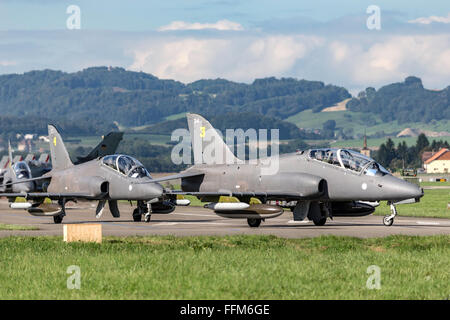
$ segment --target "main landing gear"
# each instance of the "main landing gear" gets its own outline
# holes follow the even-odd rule
[[[390,209],[391,213],[390,215],[386,215],[383,219],[383,224],[386,226],[390,226],[392,225],[397,214],[397,210],[394,204],[392,203],[390,203]]]
[[[142,220],[142,216],[144,216],[144,221],[146,222],[150,222],[151,218],[151,212],[152,212],[151,208],[151,204],[143,201],[138,201],[138,206],[133,212],[133,221],[138,222],[140,222]]]
[[[53,216],[54,223],[57,224],[61,224],[65,215],[65,206],[66,200],[64,199],[62,199],[58,201],[58,203],[61,207],[61,209],[60,214]]]
[[[264,218],[247,218],[248,225],[253,228],[255,228],[259,227],[262,221],[264,221]]]

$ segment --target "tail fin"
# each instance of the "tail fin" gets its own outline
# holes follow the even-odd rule
[[[120,142],[123,138],[124,132],[111,132],[104,136],[102,141],[85,157],[79,157],[75,164],[83,163],[103,156],[110,155],[115,153]]]
[[[8,162],[9,166],[12,166],[13,164],[12,149],[11,144],[9,139],[8,141]]]
[[[69,167],[74,166],[65,147],[62,139],[56,128],[52,125],[48,125],[48,132],[50,144],[50,149],[52,164],[52,168],[58,170],[65,169]]]
[[[189,113],[186,114],[192,143],[192,148],[194,155],[194,163],[197,164],[205,163],[203,153],[205,151],[206,147],[213,143],[215,144],[215,164],[237,163],[238,160],[233,153],[225,143],[223,139],[210,123],[200,115]],[[206,136],[213,138],[205,140]]]

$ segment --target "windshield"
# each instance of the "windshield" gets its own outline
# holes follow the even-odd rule
[[[340,149],[315,149],[310,151],[310,158],[321,161],[353,171],[359,173],[363,171],[365,175],[377,176],[381,176],[390,173],[379,164],[374,161],[373,159],[352,150]]]
[[[116,170],[129,177],[134,178],[151,177],[147,170],[145,168],[138,160],[126,155],[111,155],[103,158],[102,163]]]
[[[18,162],[14,164],[13,169],[17,178],[20,179],[27,179],[31,178],[31,171],[28,165],[24,162]]]
[[[339,152],[343,167],[357,172],[361,172],[362,169],[369,163],[373,160],[364,156],[361,154],[344,150],[341,149]]]

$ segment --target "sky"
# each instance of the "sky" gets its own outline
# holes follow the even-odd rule
[[[442,89],[450,85],[450,1],[358,0],[273,1],[265,0],[177,0],[157,1],[131,0],[127,1],[107,0],[74,1],[54,0],[0,0],[0,74],[21,73],[33,70],[50,69],[74,72],[93,66],[118,66],[135,71],[143,71],[165,79],[173,79],[187,83],[206,78],[221,78],[250,84],[254,79],[275,76],[321,81],[345,87],[355,94],[369,86],[377,88],[388,83],[403,81],[409,75],[419,76],[428,89]]]

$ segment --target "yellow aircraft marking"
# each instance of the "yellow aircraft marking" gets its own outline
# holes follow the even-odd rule
[[[200,136],[202,138],[206,137],[205,136],[205,127],[203,126],[199,129],[201,129]]]
[[[53,142],[54,146],[56,146],[56,137],[54,137]]]

